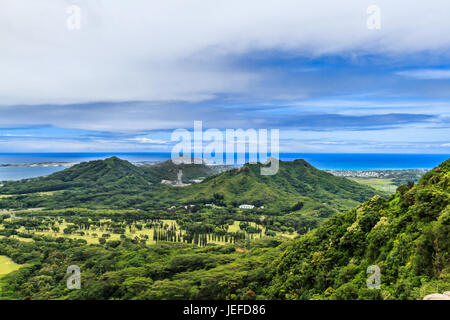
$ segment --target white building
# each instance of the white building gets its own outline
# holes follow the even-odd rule
[[[241,209],[253,209],[254,207],[254,205],[244,204],[243,204],[238,207]]]

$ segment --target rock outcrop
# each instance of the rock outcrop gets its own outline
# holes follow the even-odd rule
[[[423,298],[423,300],[450,300],[450,291],[447,291],[442,294],[437,293],[431,294],[428,295]]]

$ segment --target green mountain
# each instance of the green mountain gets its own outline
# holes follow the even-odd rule
[[[279,173],[272,176],[264,176],[260,174],[261,164],[246,164],[242,168],[228,171],[212,176],[214,169],[204,165],[176,165],[169,161],[146,167],[139,167],[115,157],[104,160],[92,161],[79,164],[65,170],[43,177],[7,183],[0,189],[0,193],[7,196],[0,198],[0,208],[25,208],[42,207],[49,208],[82,207],[138,208],[148,210],[165,210],[172,205],[201,204],[213,203],[223,207],[227,206],[236,208],[242,204],[251,204],[259,207],[264,206],[264,213],[271,215],[299,214],[312,221],[310,226],[302,226],[306,229],[317,226],[317,221],[327,217],[336,212],[348,209],[377,194],[375,190],[344,178],[337,177],[315,168],[303,160],[288,162],[280,161]],[[161,180],[175,180],[179,170],[183,170],[183,176],[188,180],[202,176],[211,176],[200,183],[185,187],[174,187],[161,184]]]
[[[317,229],[295,241],[282,255],[275,265],[274,279],[268,291],[269,297],[285,299],[422,299],[426,294],[450,290],[450,159],[425,175],[416,185],[410,184],[399,187],[396,194],[387,199],[376,196],[367,202],[350,211],[334,215]],[[381,289],[367,289],[366,281],[369,276],[366,271],[370,265],[379,266],[381,273]]]
[[[170,180],[176,180],[178,171],[183,170],[183,180],[186,181],[200,177],[205,177],[210,176],[216,172],[213,168],[200,164],[174,164],[171,160],[148,166],[136,166],[125,160],[120,159],[116,157],[112,157],[107,159],[83,162],[72,167],[52,174],[48,176],[19,181],[7,182],[0,190],[4,194],[22,194],[53,191],[67,190],[79,188],[95,188],[99,191],[110,191],[116,189],[148,189],[150,184],[159,184],[163,179]]]
[[[304,160],[300,159],[290,162],[280,161],[278,174],[270,176],[260,175],[261,164],[245,164],[242,168],[231,170],[209,178],[203,182],[180,191],[186,202],[215,202],[219,204],[230,204],[234,205],[245,204],[251,204],[257,206],[263,206],[267,209],[279,212],[314,211],[319,215],[328,215],[334,211],[348,209],[377,194],[376,190],[344,178],[334,176],[321,170],[315,168]]]
[[[13,222],[2,216],[5,237],[0,237],[0,255],[5,255],[24,267],[3,277],[0,297],[19,299],[248,299],[421,299],[429,293],[450,291],[450,159],[424,176],[417,184],[402,185],[388,200],[377,196],[351,210],[335,214],[316,229],[294,240],[271,237],[246,241],[201,247],[185,243],[160,241],[153,245],[143,244],[139,238],[103,241],[93,245],[77,240],[33,235],[33,241],[24,242],[6,235],[6,229],[13,230],[15,226],[41,227],[44,223],[50,224],[46,212],[41,212],[40,220],[24,214]],[[207,187],[212,181],[222,182],[225,175],[251,177],[252,182],[258,181],[261,187],[265,177],[253,177],[258,167],[248,164],[240,171],[228,172],[208,179],[204,183]],[[79,265],[84,274],[82,290],[67,290],[67,265]],[[301,161],[281,165],[282,169],[291,172],[306,170],[305,179],[322,174]],[[378,266],[381,273],[380,289],[367,289],[368,270],[369,266]],[[181,188],[159,185],[159,192],[184,192],[192,188],[203,188],[202,184]],[[183,218],[190,215],[192,224],[197,226],[200,212],[183,213]],[[112,216],[119,225],[131,226],[132,219]],[[77,225],[85,226],[86,219],[67,215]],[[220,217],[212,215],[216,207],[205,213],[220,225]],[[227,207],[218,209],[221,214],[229,214]],[[251,210],[245,212],[241,217],[254,215]],[[216,196],[217,201],[226,201],[227,193],[223,198]],[[285,191],[295,187],[284,185]]]
[[[152,180],[152,175],[146,171],[133,165],[127,161],[122,160],[116,157],[112,157],[107,159],[85,162],[83,162],[72,167],[52,174],[48,176],[18,181],[8,182],[0,189],[0,192],[4,194],[22,194],[53,191],[65,190],[77,188],[97,188],[99,189],[133,185],[134,188],[139,187],[148,187]]]
[[[173,181],[177,180],[177,176],[179,171],[181,170],[183,174],[182,177],[182,181],[187,184],[190,180],[208,177],[218,173],[218,168],[201,164],[176,164],[170,160],[166,161],[140,167],[151,177],[151,179],[156,182],[160,182],[163,180],[168,180]]]
[[[169,161],[149,167],[143,166],[136,166],[127,161],[114,157],[106,159],[80,163],[70,168],[42,177],[17,181],[6,182],[0,189],[0,208],[34,208],[38,207],[53,208],[79,207],[98,208],[128,208],[161,209],[178,202],[179,198],[175,189],[162,185],[160,180],[175,180],[178,170],[183,170],[183,176],[189,179],[207,176],[213,174],[214,170],[205,165],[200,164],[184,165],[177,165]]]

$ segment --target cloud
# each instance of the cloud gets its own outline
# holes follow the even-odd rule
[[[378,130],[390,128],[395,128],[403,125],[407,125],[417,123],[428,122],[436,117],[432,115],[420,114],[404,114],[399,113],[397,114],[356,115],[358,116],[335,114],[307,114],[291,115],[287,116],[281,120],[272,119],[275,127],[278,125],[281,127],[294,127],[298,129],[317,131],[348,130]]]
[[[162,140],[158,140],[142,137],[138,137],[131,140],[136,141],[140,143],[153,144],[166,144],[169,142],[167,141]]]
[[[381,30],[368,30],[366,26],[368,1],[340,0],[326,0],[304,4],[296,0],[258,0],[238,1],[171,0],[163,1],[135,0],[132,5],[120,0],[79,0],[75,2],[81,9],[81,29],[70,31],[66,28],[66,7],[74,1],[46,0],[37,1],[21,0],[2,0],[0,4],[0,36],[2,47],[0,54],[0,101],[4,104],[61,104],[100,101],[204,101],[222,94],[244,94],[270,79],[272,73],[259,70],[248,70],[233,63],[242,56],[276,51],[290,55],[311,58],[330,55],[343,56],[357,63],[363,55],[382,55],[386,57],[401,57],[419,52],[437,52],[446,60],[450,39],[443,30],[450,29],[450,3],[446,0],[422,1],[400,0],[394,1],[380,0],[376,3],[381,9]],[[282,93],[289,96],[295,92],[291,91]]]
[[[193,127],[193,121],[202,120],[204,128],[216,128],[220,129],[233,128],[268,128],[309,130],[316,131],[345,130],[378,130],[397,127],[417,123],[428,123],[432,120],[437,119],[436,115],[399,113],[377,114],[371,114],[369,109],[365,115],[353,115],[333,113],[311,112],[301,112],[294,110],[287,112],[279,112],[278,107],[238,106],[219,106],[221,105],[174,103],[169,104],[131,103],[109,103],[61,105],[22,106],[6,107],[0,108],[0,128],[48,126],[102,133],[112,133],[126,135],[135,134],[165,130],[169,131],[181,128],[189,129]],[[160,142],[151,137],[133,136],[135,141],[143,143],[153,141]],[[75,131],[74,135],[82,135],[82,132]]]
[[[192,129],[194,120],[202,120],[205,128],[277,128],[294,133],[285,150],[353,150],[410,148],[415,151],[431,143],[439,148],[448,135],[450,92],[449,81],[417,81],[449,79],[448,60],[450,56],[450,39],[443,30],[450,29],[450,2],[446,0],[415,1],[407,0],[378,0],[381,11],[381,30],[369,30],[366,26],[368,1],[340,0],[323,0],[304,4],[297,0],[211,0],[134,0],[132,5],[120,0],[40,0],[1,0],[0,8],[0,150],[51,150],[78,151],[167,149],[171,130],[181,128]],[[66,6],[74,4],[81,7],[81,29],[70,31],[66,28]]]
[[[443,79],[450,79],[450,70],[446,69],[420,69],[418,70],[410,70],[397,72],[397,74],[408,77],[416,78],[417,79],[428,79],[432,80]]]
[[[21,135],[19,135],[7,133],[5,134],[0,134],[1,137],[30,137],[34,135],[27,134]]]

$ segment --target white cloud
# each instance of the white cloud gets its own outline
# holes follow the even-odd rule
[[[19,135],[15,134],[11,134],[7,133],[5,134],[0,134],[1,137],[30,137],[34,135],[26,134],[21,134]]]
[[[153,139],[142,137],[138,137],[131,140],[133,140],[141,143],[158,144],[166,144],[169,142],[162,140]]]
[[[2,104],[72,103],[94,101],[112,101],[173,100],[196,101],[208,99],[219,93],[240,93],[252,88],[267,75],[242,70],[230,65],[230,58],[258,50],[279,50],[310,56],[333,54],[357,55],[362,52],[393,55],[426,51],[446,52],[450,44],[450,38],[444,30],[450,29],[450,2],[446,0],[415,1],[409,0],[378,0],[377,4],[381,9],[381,29],[374,31],[366,28],[367,8],[372,1],[326,0],[304,3],[297,0],[210,0],[168,0],[162,1],[136,0],[129,2],[118,0],[79,0],[75,2],[81,9],[81,30],[69,31],[66,27],[66,7],[75,1],[47,0],[1,0],[0,5],[0,100]]]
[[[450,143],[446,143],[444,144],[440,145],[443,147],[450,147]]]
[[[421,69],[417,70],[410,70],[397,72],[397,74],[404,76],[411,77],[419,79],[450,79],[450,70],[442,69]]]

